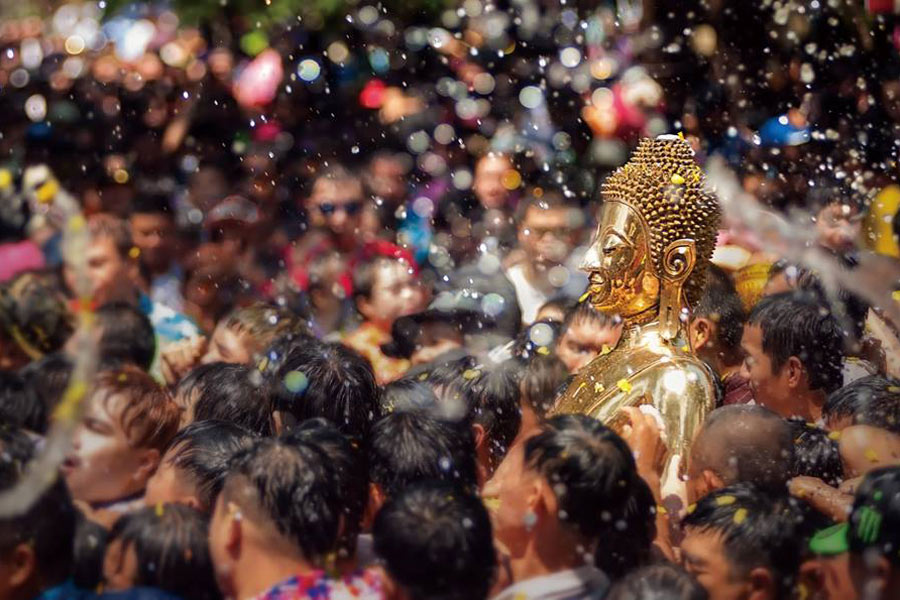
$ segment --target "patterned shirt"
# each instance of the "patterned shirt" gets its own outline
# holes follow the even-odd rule
[[[252,600],[384,600],[384,595],[380,578],[372,570],[367,570],[339,578],[327,577],[323,571],[315,571],[308,574],[295,576],[278,584]]]

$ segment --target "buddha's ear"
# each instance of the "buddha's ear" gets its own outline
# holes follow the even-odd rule
[[[662,285],[660,296],[660,314],[661,334],[664,339],[670,340],[677,336],[681,326],[681,311],[684,305],[682,290],[685,282],[695,267],[696,261],[696,246],[694,240],[685,238],[672,241],[666,247],[663,253],[661,275]]]

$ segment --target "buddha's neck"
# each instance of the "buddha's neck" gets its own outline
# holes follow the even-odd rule
[[[669,346],[677,349],[690,348],[684,326],[680,327],[675,337],[669,340],[663,339],[661,325],[658,316],[646,322],[636,321],[632,318],[627,320],[620,340],[616,349],[623,349],[652,346],[661,347]]]

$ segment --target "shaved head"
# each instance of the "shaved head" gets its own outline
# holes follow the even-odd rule
[[[794,451],[791,431],[787,422],[772,411],[757,405],[735,405],[719,408],[710,414],[695,440],[691,450],[691,473],[696,474],[706,470],[714,473],[725,486],[741,482],[749,482],[763,488],[783,490],[790,475]]]

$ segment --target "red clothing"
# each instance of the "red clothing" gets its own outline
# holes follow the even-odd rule
[[[748,380],[744,378],[738,373],[733,373],[725,378],[722,382],[724,388],[723,397],[723,405],[744,404],[754,403],[753,393]]]
[[[278,584],[266,592],[258,596],[253,600],[382,600],[384,596],[380,579],[371,569],[340,578],[330,578],[320,571],[294,577]]]

